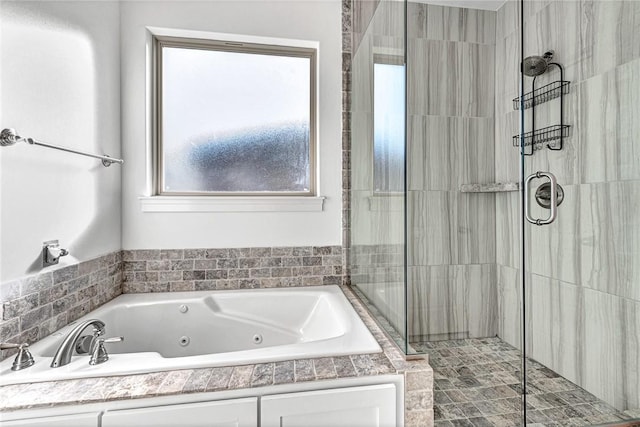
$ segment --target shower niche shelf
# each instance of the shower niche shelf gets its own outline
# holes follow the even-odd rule
[[[497,182],[493,183],[470,183],[461,185],[459,191],[462,193],[494,193],[513,192],[519,190],[519,183],[515,182]]]
[[[521,97],[517,97],[513,99],[513,110],[519,110],[522,102],[524,109],[527,109],[554,99],[569,93],[570,87],[570,81],[558,80],[541,87],[525,94]]]

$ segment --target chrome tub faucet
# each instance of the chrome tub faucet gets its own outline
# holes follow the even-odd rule
[[[93,334],[95,342],[99,336],[104,335],[105,323],[97,319],[90,319],[79,324],[69,332],[60,345],[54,356],[50,366],[53,368],[61,367],[70,363],[73,352],[80,337],[85,328],[92,325],[94,328]]]

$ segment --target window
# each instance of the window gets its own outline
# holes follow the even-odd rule
[[[156,195],[315,195],[314,147],[315,133],[316,49],[155,36],[156,65]]]
[[[374,55],[373,85],[374,99],[373,105],[374,113],[373,121],[374,173],[374,193],[395,193],[404,191],[405,149],[405,70],[402,57],[387,55]]]

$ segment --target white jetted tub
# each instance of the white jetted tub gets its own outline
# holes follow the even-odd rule
[[[232,291],[208,291],[121,295],[64,328],[29,347],[35,361],[34,366],[15,372],[10,370],[13,356],[0,363],[0,384],[7,384],[102,376],[121,375],[168,370],[237,365],[296,359],[380,352],[380,347],[337,285],[319,287],[264,289]],[[106,324],[104,338],[124,336],[123,342],[105,344],[110,357],[105,363],[89,366],[89,356],[74,354],[69,364],[56,368],[50,367],[53,357],[65,336],[77,325],[88,319],[98,319]],[[93,327],[89,326],[82,335],[91,335]]]

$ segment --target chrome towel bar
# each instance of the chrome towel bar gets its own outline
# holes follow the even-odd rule
[[[102,161],[103,166],[107,167],[114,163],[123,164],[124,160],[111,157],[107,155],[98,155],[85,152],[64,147],[62,147],[38,141],[31,138],[27,138],[19,136],[14,129],[7,128],[0,131],[0,146],[9,146],[19,142],[24,141],[32,145],[37,145],[45,147],[73,153],[98,159]]]

